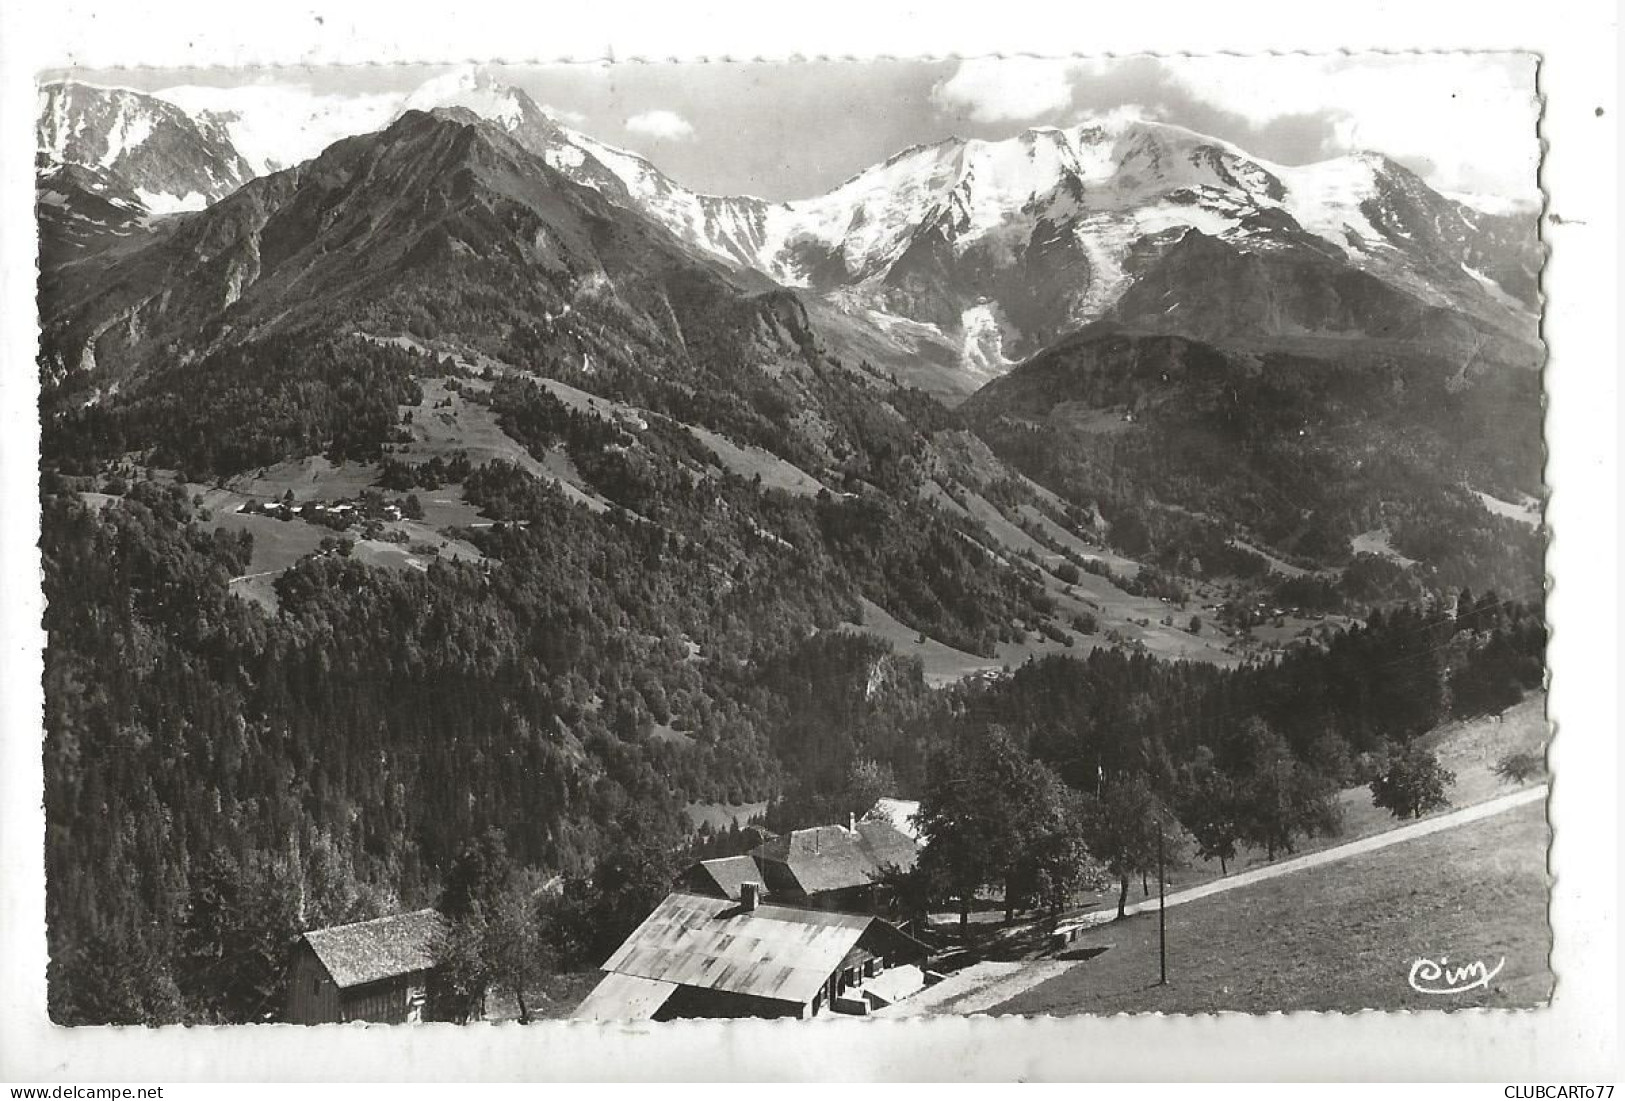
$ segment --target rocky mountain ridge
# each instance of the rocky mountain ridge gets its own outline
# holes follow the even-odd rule
[[[47,172],[68,164],[107,172],[110,184],[133,190],[149,213],[162,214],[201,209],[225,197],[256,173],[236,150],[222,125],[208,114],[192,114],[160,98],[127,89],[102,87],[73,81],[55,81],[42,86],[38,97],[37,156]]]
[[[814,291],[883,332],[913,328],[957,347],[963,388],[972,388],[1082,324],[1109,317],[1157,259],[1192,233],[1212,237],[1247,255],[1288,254],[1322,269],[1331,263],[1368,275],[1424,307],[1455,312],[1516,339],[1533,339],[1539,253],[1530,218],[1485,213],[1438,194],[1412,172],[1385,156],[1361,153],[1294,168],[1253,158],[1231,144],[1164,123],[1122,115],[1060,128],[1033,128],[1002,142],[950,140],[909,148],[817,197],[790,202],[698,194],[673,181],[645,158],[605,144],[549,118],[525,93],[476,72],[442,93],[496,123],[568,177],[642,211],[703,253],[736,267],[753,269],[786,286]],[[1312,312],[1279,317],[1276,333],[1314,332],[1322,320]]]
[[[670,178],[651,161],[560,123],[523,91],[482,70],[467,70],[434,79],[401,100],[403,110],[455,109],[486,119],[563,176],[661,224],[698,256],[796,290],[861,359],[955,401],[1070,331],[1100,319],[1175,331],[1190,320],[1204,337],[1221,335],[1212,322],[1190,318],[1192,274],[1179,275],[1178,266],[1218,256],[1207,241],[1247,258],[1248,286],[1289,288],[1230,327],[1254,337],[1321,332],[1386,337],[1393,318],[1435,313],[1450,330],[1475,329],[1531,345],[1535,338],[1540,250],[1531,216],[1483,212],[1437,193],[1410,170],[1379,154],[1360,153],[1302,166],[1277,165],[1185,128],[1122,113],[1063,128],[1032,128],[1003,141],[946,140],[908,148],[820,195],[790,202],[696,193]],[[41,156],[111,172],[152,211],[151,184],[165,163],[159,149],[190,149],[212,189],[173,195],[185,182],[174,166],[166,194],[182,205],[215,200],[253,173],[228,136],[260,124],[238,112],[227,126],[199,95],[189,131],[185,111],[154,97],[63,83],[41,103]],[[165,121],[145,135],[142,112]],[[197,135],[190,144],[162,137],[171,131]],[[370,102],[355,125],[380,113]]]

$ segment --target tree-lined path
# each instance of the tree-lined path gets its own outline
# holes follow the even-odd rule
[[[1456,810],[1400,826],[1385,832],[1168,894],[1165,905],[1171,907],[1372,852],[1486,819],[1547,798],[1549,787],[1544,782]],[[1088,966],[1088,961],[1041,960],[1029,963],[990,963],[973,965],[908,1000],[878,1011],[879,1015],[972,1014],[985,1011],[1076,967]],[[1062,929],[1101,925],[1116,919],[1116,907],[1094,911],[1064,924]],[[1155,911],[1159,900],[1153,897],[1126,907],[1125,916]]]

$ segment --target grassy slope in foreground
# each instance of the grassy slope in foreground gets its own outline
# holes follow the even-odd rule
[[[1550,836],[1543,804],[1537,803],[1379,852],[1248,887],[1167,911],[1169,985],[1158,986],[1157,915],[1151,912],[1101,927],[1079,939],[1079,950],[1111,944],[1110,950],[990,1010],[997,1014],[1108,1014],[1121,1012],[1334,1011],[1534,1006],[1546,1002],[1552,990],[1546,856]],[[1507,962],[1488,988],[1450,996],[1418,994],[1406,981],[1414,960],[1444,956],[1455,964]]]

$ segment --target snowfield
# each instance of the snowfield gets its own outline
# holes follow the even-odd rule
[[[205,209],[209,204],[208,197],[196,191],[177,196],[164,192],[157,192],[138,187],[135,192],[145,207],[153,216],[160,217],[186,212],[199,211]]]
[[[248,85],[231,88],[188,86],[168,87],[153,94],[196,116],[206,116],[222,126],[232,143],[259,176],[295,165],[316,156],[329,145],[340,139],[381,129],[400,113],[402,102],[398,95],[320,95],[301,85]]]

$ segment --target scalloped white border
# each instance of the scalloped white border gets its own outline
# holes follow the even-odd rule
[[[1608,0],[1366,2],[1333,11],[1305,3],[1178,0],[1106,8],[1079,0],[882,6],[873,0],[821,0],[805,4],[604,2],[561,9],[451,0],[419,13],[385,0],[288,6],[192,0],[40,4],[0,1],[0,327],[0,797],[0,1082],[90,1081],[975,1080],[1612,1080],[1619,1072],[1617,510],[1617,101],[1614,11]],[[1552,553],[1552,717],[1560,727],[1552,749],[1557,994],[1550,1009],[1517,1012],[1032,1019],[692,1023],[624,1028],[577,1023],[477,1029],[54,1029],[43,1018],[39,614],[35,468],[32,169],[33,73],[50,65],[201,65],[647,59],[1304,52],[1515,49],[1541,53],[1548,210],[1547,316]]]

